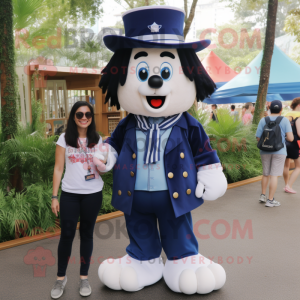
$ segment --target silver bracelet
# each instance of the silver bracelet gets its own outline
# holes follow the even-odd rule
[[[53,195],[52,194],[52,199],[58,199],[58,197]]]

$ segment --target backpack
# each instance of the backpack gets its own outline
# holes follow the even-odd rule
[[[296,118],[291,121],[290,122],[292,129],[292,130],[294,137],[294,141],[296,144],[299,139],[300,139],[298,135],[296,126],[296,122],[298,118],[298,117]]]
[[[216,110],[213,110],[212,113],[213,113],[212,120],[217,122],[218,124],[218,119]]]
[[[278,116],[275,121],[271,121],[269,117],[265,117],[266,124],[264,127],[263,132],[257,145],[257,146],[260,150],[272,152],[270,151],[278,151],[283,148],[284,148],[284,143],[283,145],[282,140],[281,129],[279,125],[281,121],[283,118],[283,116]]]
[[[294,137],[294,138],[293,142],[290,142],[286,141],[286,146],[289,147],[295,147],[293,146],[299,147],[299,143],[298,142],[300,139],[298,135],[296,126],[296,122],[298,118],[298,116],[296,119],[292,118],[292,122],[291,120],[290,122],[292,129],[292,130]]]

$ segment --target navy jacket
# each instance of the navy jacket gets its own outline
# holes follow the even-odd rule
[[[195,191],[197,184],[197,167],[220,163],[216,151],[211,148],[208,137],[200,123],[188,113],[184,112],[181,118],[173,128],[166,145],[164,156],[164,165],[168,188],[176,218],[194,209],[203,203],[203,199],[195,197]],[[120,122],[111,136],[106,140],[119,154],[113,173],[113,186],[112,205],[130,216],[134,192],[137,167],[137,162],[136,121],[134,115],[130,114]]]

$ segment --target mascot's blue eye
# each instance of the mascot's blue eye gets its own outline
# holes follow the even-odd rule
[[[139,80],[142,81],[146,81],[148,79],[149,73],[149,68],[147,64],[148,63],[142,62],[138,65],[136,73]]]
[[[170,69],[168,67],[164,67],[162,71],[161,69],[161,77],[166,80],[167,79],[170,77]]]
[[[148,72],[146,68],[142,68],[140,69],[138,75],[139,73],[139,78],[143,81],[147,80],[148,76]]]
[[[168,63],[164,63],[161,65],[161,69],[160,73],[163,80],[167,81],[172,77],[173,69],[172,71],[172,66]]]

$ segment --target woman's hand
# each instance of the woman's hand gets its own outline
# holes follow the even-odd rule
[[[53,200],[52,198],[52,202],[51,207],[52,211],[56,216],[57,218],[58,214],[57,214],[59,211],[59,204],[58,200],[54,198]]]

